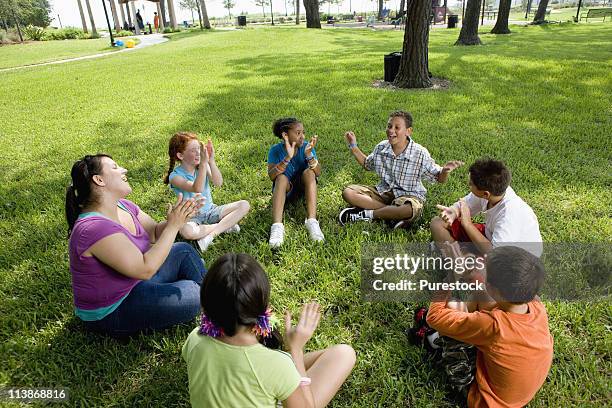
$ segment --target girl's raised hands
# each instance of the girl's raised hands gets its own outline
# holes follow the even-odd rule
[[[290,350],[301,350],[312,336],[319,323],[321,317],[319,304],[315,302],[311,302],[303,305],[299,321],[296,326],[292,326],[291,318],[291,314],[288,310],[285,314],[285,334],[287,341]]]
[[[213,144],[211,139],[209,138],[206,145],[206,150],[208,154],[208,156],[210,160],[214,160],[214,149]]]
[[[295,151],[296,143],[297,142],[289,143],[288,135],[287,134],[283,134],[283,138],[285,145],[286,152],[290,159],[295,155]]]
[[[200,144],[200,161],[199,165],[201,168],[205,168],[205,167],[208,163],[210,156],[208,145],[204,145],[201,141]],[[209,139],[209,142],[212,146],[212,144]]]
[[[310,157],[312,154],[312,150],[316,145],[318,140],[318,136],[316,135],[314,135],[310,141],[311,142],[308,142],[305,148],[305,153],[306,157]]]

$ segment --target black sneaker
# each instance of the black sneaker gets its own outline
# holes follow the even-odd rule
[[[365,216],[363,209],[356,207],[349,207],[342,210],[339,215],[339,222],[343,227],[346,223],[360,221],[366,221],[370,223],[371,219]]]

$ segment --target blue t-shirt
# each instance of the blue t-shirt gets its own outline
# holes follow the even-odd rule
[[[170,187],[174,193],[178,196],[179,192],[183,194],[183,199],[189,199],[195,196],[196,193],[190,192],[185,191],[171,184],[172,179],[177,176],[180,176],[189,181],[193,183],[196,178],[199,170],[195,170],[194,174],[188,173],[183,167],[179,165],[169,174]],[[209,184],[208,176],[206,176],[204,184],[204,188],[201,194],[205,199],[205,204],[199,211],[201,214],[211,209],[213,202],[212,198],[211,191]]]
[[[303,171],[308,168],[308,163],[305,154],[305,149],[308,143],[305,141],[302,146],[298,148],[294,156],[289,163],[284,173],[286,177],[292,180],[301,175]],[[268,154],[268,164],[276,165],[284,159],[286,155],[285,144],[284,142],[280,142],[271,147]],[[313,148],[312,151],[313,156],[318,160],[315,148]]]

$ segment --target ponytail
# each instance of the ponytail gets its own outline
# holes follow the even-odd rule
[[[205,276],[201,286],[200,296],[202,309],[208,318],[228,336],[235,335],[239,326],[253,326],[258,323],[258,317],[265,313],[269,304],[270,287],[268,278],[262,267],[254,258],[247,254],[227,253],[216,260]],[[278,330],[273,330],[272,336],[259,339],[260,343],[269,348],[282,348],[282,338]]]
[[[76,222],[84,207],[90,205],[94,200],[92,192],[91,178],[95,175],[101,174],[102,168],[102,164],[101,159],[104,157],[113,158],[106,154],[98,154],[96,155],[87,155],[82,159],[75,162],[72,167],[71,172],[71,184],[66,188],[65,207],[65,213],[68,227],[69,236]]]
[[[71,183],[66,190],[65,205],[65,209],[66,217],[68,225],[68,233],[70,234],[75,223],[81,213],[81,209],[79,205],[76,191],[73,185]]]

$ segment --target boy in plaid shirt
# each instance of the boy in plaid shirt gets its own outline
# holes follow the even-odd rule
[[[426,148],[416,143],[411,139],[412,131],[412,116],[406,111],[394,111],[389,117],[386,130],[387,140],[380,142],[368,157],[357,147],[356,137],[352,131],[346,132],[345,138],[352,153],[356,159],[366,170],[375,171],[382,180],[374,187],[354,184],[346,187],[342,195],[344,200],[352,206],[341,211],[338,220],[343,225],[349,222],[383,219],[393,223],[395,228],[402,228],[414,223],[422,214],[426,191],[421,180],[443,183],[447,181],[449,173],[464,164],[459,161],[450,161],[442,167],[435,163]]]

